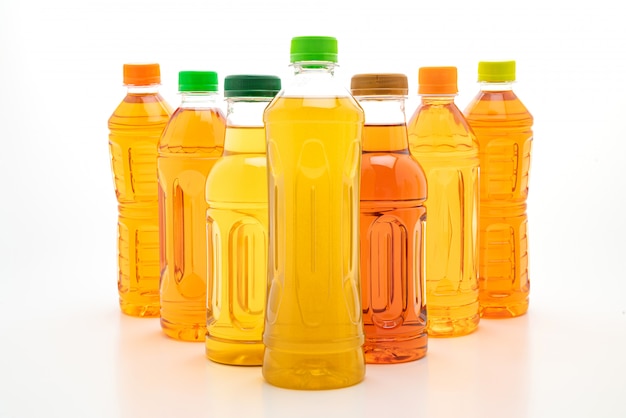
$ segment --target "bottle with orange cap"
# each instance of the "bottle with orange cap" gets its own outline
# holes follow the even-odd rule
[[[477,270],[477,243],[479,160],[478,144],[470,126],[455,103],[457,91],[457,67],[421,67],[419,71],[419,91],[421,101],[408,124],[409,145],[411,154],[416,158],[425,171],[428,184],[426,239],[426,283],[428,326],[428,335],[436,337],[450,337],[464,335],[472,332],[477,328],[479,321]]]
[[[157,161],[157,144],[162,132],[170,117],[172,109],[159,93],[160,81],[160,64],[124,64],[124,83],[127,87],[127,94],[108,120],[110,154],[116,195],[118,202],[118,283],[121,311],[129,315],[147,317],[158,317],[160,312],[159,299],[159,253]]]
[[[165,334],[173,338],[188,341],[204,341],[206,332],[206,312],[208,277],[208,261],[209,257],[206,230],[206,219],[207,203],[205,197],[205,186],[208,175],[223,152],[225,129],[225,118],[219,106],[218,75],[212,71],[179,71],[179,84],[181,101],[163,132],[159,142],[157,162],[159,189],[159,202],[161,283],[160,281],[161,326]]]
[[[408,80],[404,74],[379,73],[354,75],[351,80],[351,91],[365,112],[365,123],[362,136],[362,153],[360,199],[360,248],[362,309],[365,334],[364,352],[367,363],[398,363],[416,360],[425,356],[427,350],[426,309],[423,272],[424,264],[424,228],[426,221],[426,211],[424,204],[427,194],[426,178],[421,166],[409,153],[404,105],[408,90]]]
[[[478,63],[478,79],[481,89],[465,109],[465,115],[477,138],[480,145],[481,176],[480,180],[479,255],[479,296],[481,316],[488,318],[507,318],[522,315],[527,312],[530,287],[528,265],[527,208],[528,184],[531,155],[533,117],[513,91],[512,85],[516,77],[516,61],[483,61]]]

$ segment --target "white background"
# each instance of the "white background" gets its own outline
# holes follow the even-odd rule
[[[0,1],[0,407],[0,417],[159,417],[163,416],[254,417],[414,416],[419,417],[626,417],[626,249],[624,212],[626,135],[626,29],[619,1],[405,1],[262,1],[60,0],[48,1],[4,0]],[[260,369],[215,365],[204,358],[204,344],[175,342],[163,336],[157,319],[136,319],[119,314],[116,283],[116,205],[109,162],[107,119],[124,95],[122,63],[153,61],[161,63],[164,96],[175,108],[178,70],[216,70],[222,78],[233,73],[267,73],[288,77],[289,44],[292,35],[329,35],[339,38],[339,77],[346,81],[356,72],[404,72],[410,79],[409,117],[415,106],[418,67],[455,64],[459,71],[459,107],[463,109],[476,92],[477,60],[517,59],[516,91],[535,117],[529,204],[531,303],[529,314],[515,320],[481,321],[478,333],[455,339],[431,339],[427,358],[410,364],[368,367],[365,382],[353,387],[334,391],[306,392],[277,389],[263,382]]]

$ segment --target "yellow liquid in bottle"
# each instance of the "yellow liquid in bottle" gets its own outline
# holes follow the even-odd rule
[[[364,379],[365,363],[363,350],[364,336],[360,301],[359,268],[359,229],[358,225],[361,137],[364,114],[352,97],[279,97],[269,105],[264,115],[268,141],[269,196],[270,216],[269,291],[263,340],[266,346],[263,365],[263,375],[268,382],[277,386],[296,389],[326,389],[350,386]]]
[[[409,144],[411,153],[421,165],[426,175],[428,186],[426,234],[426,297],[428,321],[427,327],[429,336],[438,337],[452,337],[468,334],[476,329],[479,321],[477,270],[477,233],[479,164],[478,145],[462,114],[450,98],[423,98],[422,105],[418,108],[408,124]]]
[[[116,194],[118,202],[118,286],[121,311],[128,315],[146,317],[159,317],[159,243],[158,220],[158,191],[156,171],[157,145],[162,132],[168,121],[172,112],[171,108],[158,93],[129,93],[115,111],[108,121],[110,154]]]
[[[164,333],[172,338],[189,341],[204,341],[206,330],[207,258],[205,185],[208,174],[223,151],[225,119],[221,112],[214,109],[178,108],[163,134],[159,147],[158,170],[160,201],[161,265],[161,325]]]
[[[265,131],[263,127],[229,127],[226,131],[225,155],[217,162],[207,181],[206,194],[209,207],[207,216],[210,244],[209,255],[212,259],[212,278],[211,303],[207,311],[206,356],[212,361],[234,365],[262,365],[264,345],[262,339],[267,288],[268,228],[268,208],[266,146]]]
[[[479,257],[479,296],[481,316],[488,318],[506,318],[522,315],[527,312],[530,287],[528,264],[528,247],[526,201],[528,194],[528,184],[532,138],[533,117],[511,90],[497,91],[481,91],[468,106],[465,112],[467,120],[472,127],[480,146],[481,176],[480,180]]]

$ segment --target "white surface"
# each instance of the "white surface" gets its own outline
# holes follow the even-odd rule
[[[477,1],[421,2],[388,0],[354,3],[325,0],[304,2],[114,0],[106,1],[56,0],[52,1],[3,0],[0,4],[0,174],[2,181],[0,204],[0,417],[150,417],[172,416],[249,417],[350,416],[489,417],[626,417],[626,302],[624,186],[626,67],[626,32],[618,2]],[[476,91],[475,76],[477,60],[511,58],[518,60],[517,92],[536,118],[529,205],[531,307],[528,316],[508,321],[482,321],[478,333],[457,339],[431,340],[427,358],[405,365],[367,367],[366,381],[349,389],[320,392],[279,390],[264,383],[259,368],[234,368],[206,362],[202,344],[173,342],[161,334],[158,320],[127,318],[118,312],[116,283],[116,206],[109,163],[106,121],[123,96],[121,67],[127,61],[159,61],[162,66],[164,97],[176,107],[176,75],[180,69],[211,69],[223,76],[236,73],[270,73],[286,77],[290,37],[309,34],[332,35],[339,39],[341,69],[337,75],[347,81],[354,72],[401,71],[409,76],[412,99],[407,113],[413,113],[418,66],[455,64],[459,69],[459,107],[464,108]]]

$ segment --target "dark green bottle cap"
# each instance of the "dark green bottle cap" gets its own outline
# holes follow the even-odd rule
[[[216,72],[210,71],[179,71],[179,92],[214,92],[218,91],[218,76]]]
[[[281,81],[279,77],[271,75],[228,75],[224,81],[224,97],[265,97],[272,98],[281,90]]]
[[[325,36],[302,36],[292,38],[291,43],[290,58],[290,62],[310,61],[337,62],[338,48],[337,38]]]

